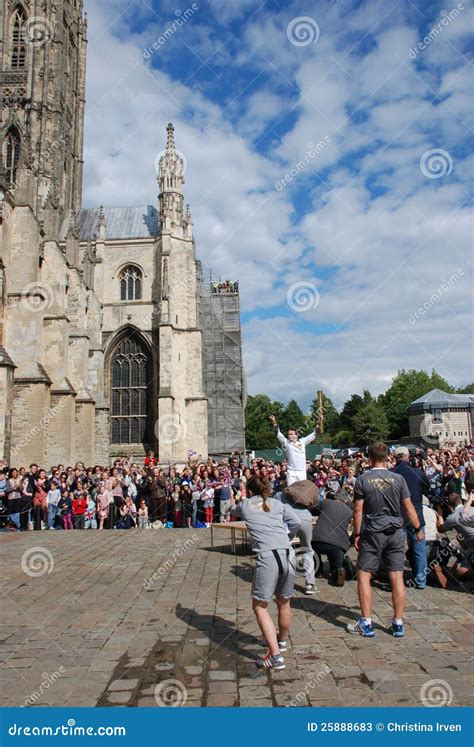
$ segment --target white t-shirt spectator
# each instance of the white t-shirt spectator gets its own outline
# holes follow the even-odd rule
[[[437,538],[438,534],[437,529],[437,515],[435,511],[431,508],[429,506],[423,505],[423,516],[425,523],[425,538],[426,542],[434,542]]]

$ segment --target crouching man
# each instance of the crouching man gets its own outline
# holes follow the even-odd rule
[[[339,490],[333,499],[327,498],[322,502],[319,517],[313,529],[313,537],[312,546],[319,560],[318,564],[321,568],[321,556],[326,554],[330,567],[330,579],[333,584],[340,587],[344,585],[347,573],[344,567],[346,560],[346,554],[350,546],[350,539],[348,528],[353,516],[351,496],[344,490]]]

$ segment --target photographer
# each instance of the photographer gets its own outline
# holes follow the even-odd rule
[[[472,508],[464,509],[460,494],[451,492],[448,496],[448,501],[451,512],[445,520],[440,510],[438,512],[437,528],[440,533],[444,533],[455,529],[461,547],[464,552],[464,556],[461,560],[458,553],[453,553],[459,559],[453,570],[459,578],[473,571],[474,545],[474,528],[472,520]]]

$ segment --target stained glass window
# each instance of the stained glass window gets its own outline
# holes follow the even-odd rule
[[[138,336],[132,336],[122,340],[114,351],[111,367],[111,435],[113,443],[142,443],[146,441],[147,431],[147,392],[150,379],[150,361],[147,352]]]
[[[142,272],[138,267],[130,265],[125,268],[120,275],[120,297],[122,301],[131,300],[141,300],[142,296]]]

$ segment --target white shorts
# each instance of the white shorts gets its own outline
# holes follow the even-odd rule
[[[287,485],[290,486],[295,482],[307,479],[306,471],[302,471],[287,469]]]

